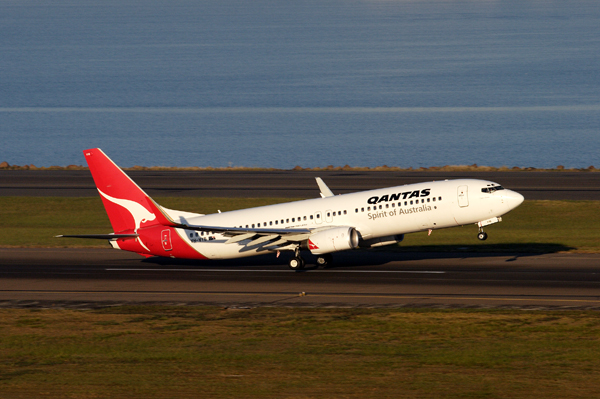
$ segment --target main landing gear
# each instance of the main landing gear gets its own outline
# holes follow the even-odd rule
[[[292,270],[297,271],[304,269],[305,265],[304,259],[300,255],[300,251],[297,247],[294,252],[294,256],[290,259],[288,263],[288,267]],[[319,266],[325,267],[332,264],[333,258],[331,254],[323,254],[325,255],[318,256],[316,260],[316,265]]]
[[[316,262],[317,266],[320,266],[325,267],[331,264],[333,260],[333,258],[331,254],[325,254],[318,257],[317,256]]]
[[[296,271],[303,269],[305,265],[305,261],[299,256],[295,256],[289,261],[288,266],[289,268]]]
[[[296,271],[301,270],[303,269],[305,265],[305,261],[304,260],[300,255],[300,250],[299,246],[295,248],[294,253],[294,257],[289,260],[288,267],[291,269]]]

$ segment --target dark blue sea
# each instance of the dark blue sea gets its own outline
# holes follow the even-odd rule
[[[251,0],[1,0],[0,5],[0,161],[39,166],[85,164],[81,150],[99,146],[121,166],[248,166],[284,168],[336,165],[414,167],[469,164],[530,167],[600,167],[600,3],[596,0],[482,0],[472,1],[450,0]]]

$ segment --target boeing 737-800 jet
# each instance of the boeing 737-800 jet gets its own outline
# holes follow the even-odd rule
[[[301,249],[317,255],[317,265],[326,265],[332,261],[331,253],[358,248],[369,248],[399,243],[407,233],[440,229],[476,223],[479,228],[478,238],[483,241],[488,237],[482,227],[501,221],[501,216],[520,205],[524,199],[522,195],[493,182],[473,179],[450,180],[412,184],[335,196],[320,178],[316,179],[321,192],[320,198],[206,215],[167,209],[157,204],[112,161],[99,148],[86,150],[84,154],[114,231],[110,234],[58,236],[108,239],[113,248],[135,252],[141,255],[194,259],[224,259],[251,256],[271,252],[292,251],[294,255],[289,262],[289,267],[294,270],[302,269],[305,263],[300,254]]]

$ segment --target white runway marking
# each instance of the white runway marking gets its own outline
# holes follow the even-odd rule
[[[163,272],[167,271],[186,272],[251,272],[274,273],[294,273],[290,270],[271,270],[261,269],[257,270],[241,269],[152,269],[146,268],[142,269],[134,268],[106,268],[105,271],[154,271]],[[374,270],[320,270],[319,273],[393,273],[416,274],[445,274],[448,272],[442,271],[425,271],[403,270],[398,271]]]

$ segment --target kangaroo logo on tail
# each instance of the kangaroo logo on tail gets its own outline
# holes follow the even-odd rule
[[[142,223],[152,221],[156,219],[156,216],[140,204],[136,202],[130,200],[115,198],[108,195],[104,193],[98,189],[100,195],[109,201],[126,209],[131,215],[134,219],[135,229],[134,227],[134,232],[137,233],[137,231],[141,226]],[[135,239],[143,248],[150,252],[150,251],[139,237]]]
[[[140,227],[141,227],[141,223],[155,220],[156,216],[140,204],[131,200],[115,198],[108,195],[104,193],[98,189],[99,193],[105,198],[109,201],[118,205],[128,210],[134,219],[135,226],[134,230],[135,234]]]

